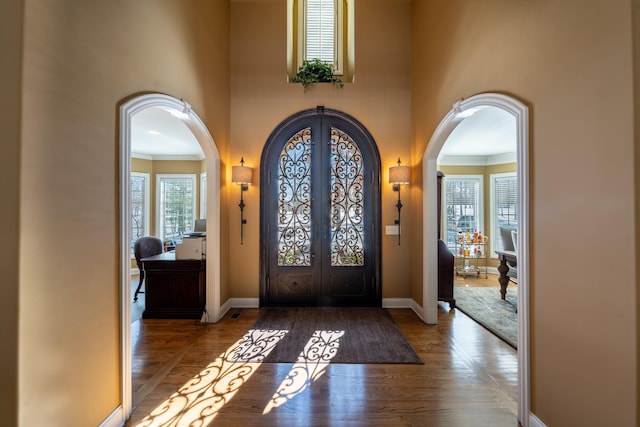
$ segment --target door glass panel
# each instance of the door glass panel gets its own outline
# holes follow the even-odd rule
[[[331,220],[330,237],[331,266],[364,266],[364,219],[363,214],[364,192],[364,169],[362,156],[359,148],[349,135],[336,128],[331,128],[330,181],[330,216]]]
[[[278,185],[278,222],[277,226],[278,250],[278,266],[311,266],[311,231],[312,227],[311,210],[311,128],[305,128],[294,135],[287,142],[279,156],[277,181]]]

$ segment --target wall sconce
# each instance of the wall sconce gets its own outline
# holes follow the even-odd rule
[[[241,220],[241,246],[243,243],[243,227],[246,223],[246,219],[244,219],[243,212],[245,206],[243,198],[243,193],[248,190],[248,186],[252,181],[252,168],[244,166],[244,160],[242,156],[240,163],[242,164],[239,166],[232,166],[232,182],[240,185],[241,193],[240,203],[239,204]]]
[[[400,215],[402,206],[400,195],[400,191],[401,185],[406,185],[410,183],[410,166],[401,166],[400,158],[398,158],[398,165],[389,168],[389,183],[393,185],[393,191],[398,192],[398,200],[396,205],[398,212],[398,216],[394,223],[398,226],[398,245],[400,245]]]

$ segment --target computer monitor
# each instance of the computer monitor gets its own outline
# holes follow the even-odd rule
[[[194,232],[206,232],[206,219],[196,219],[194,223]]]

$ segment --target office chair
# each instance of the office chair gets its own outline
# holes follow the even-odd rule
[[[161,239],[157,237],[148,236],[146,237],[142,237],[137,240],[134,246],[134,253],[137,265],[140,272],[139,277],[140,277],[138,285],[134,295],[134,303],[138,298],[138,294],[145,292],[140,291],[145,275],[141,259],[159,254],[163,252],[163,243]]]

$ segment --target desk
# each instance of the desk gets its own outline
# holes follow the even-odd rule
[[[507,287],[509,282],[509,278],[507,274],[509,270],[508,262],[515,264],[517,260],[516,251],[496,251],[500,263],[498,266],[498,270],[500,274],[498,280],[500,284],[501,289],[500,290],[502,300],[505,300],[506,298]]]
[[[175,252],[171,251],[150,257],[141,260],[145,274],[145,309],[142,315],[143,318],[187,318],[200,319],[206,305],[206,260],[175,260]]]

